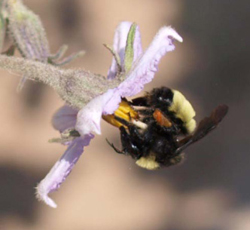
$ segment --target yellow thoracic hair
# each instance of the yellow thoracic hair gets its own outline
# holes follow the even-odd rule
[[[182,120],[186,128],[188,133],[192,133],[195,130],[196,126],[196,121],[193,119],[195,116],[196,115],[194,110],[192,106],[189,101],[185,98],[183,94],[176,90],[172,90],[173,92],[173,100],[171,106],[169,107],[169,111],[174,112],[176,117]]]

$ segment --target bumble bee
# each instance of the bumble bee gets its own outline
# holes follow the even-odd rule
[[[195,115],[195,111],[189,101],[178,91],[169,89],[168,87],[154,88],[151,92],[142,97],[136,98],[129,102],[125,98],[116,112],[112,115],[108,115],[104,117],[105,120],[114,125],[119,127],[122,147],[122,151],[117,148],[107,140],[108,144],[118,153],[122,154],[129,155],[136,160],[136,164],[141,167],[149,170],[153,170],[161,167],[165,167],[178,164],[184,159],[184,155],[182,151],[187,148],[190,144],[194,143],[204,137],[218,125],[227,113],[228,109],[227,105],[221,105],[215,108],[209,117],[206,117],[200,121],[197,127],[194,119]]]

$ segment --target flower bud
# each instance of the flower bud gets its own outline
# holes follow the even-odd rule
[[[5,26],[5,20],[1,10],[1,7],[0,10],[0,52],[2,52],[3,46],[4,45],[5,31],[6,27]]]
[[[6,3],[7,5],[6,9],[8,16],[9,24],[8,26],[9,34],[22,56],[29,59],[37,60],[42,62],[46,62],[50,52],[49,51],[48,41],[47,40],[45,31],[40,19],[40,18],[25,6],[23,4],[20,0],[10,0]]]

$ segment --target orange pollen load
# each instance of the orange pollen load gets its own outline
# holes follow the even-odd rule
[[[160,126],[169,127],[173,126],[172,125],[172,124],[167,117],[163,115],[161,111],[158,109],[156,109],[153,114],[154,119],[155,119]]]

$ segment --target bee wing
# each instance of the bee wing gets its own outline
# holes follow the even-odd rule
[[[179,148],[177,149],[177,153],[179,153],[189,146],[191,144],[201,139],[214,129],[217,127],[217,126],[222,120],[226,115],[228,111],[228,106],[226,105],[219,105],[214,109],[209,117],[206,117],[202,120],[201,120],[193,134],[190,135],[179,141]]]

